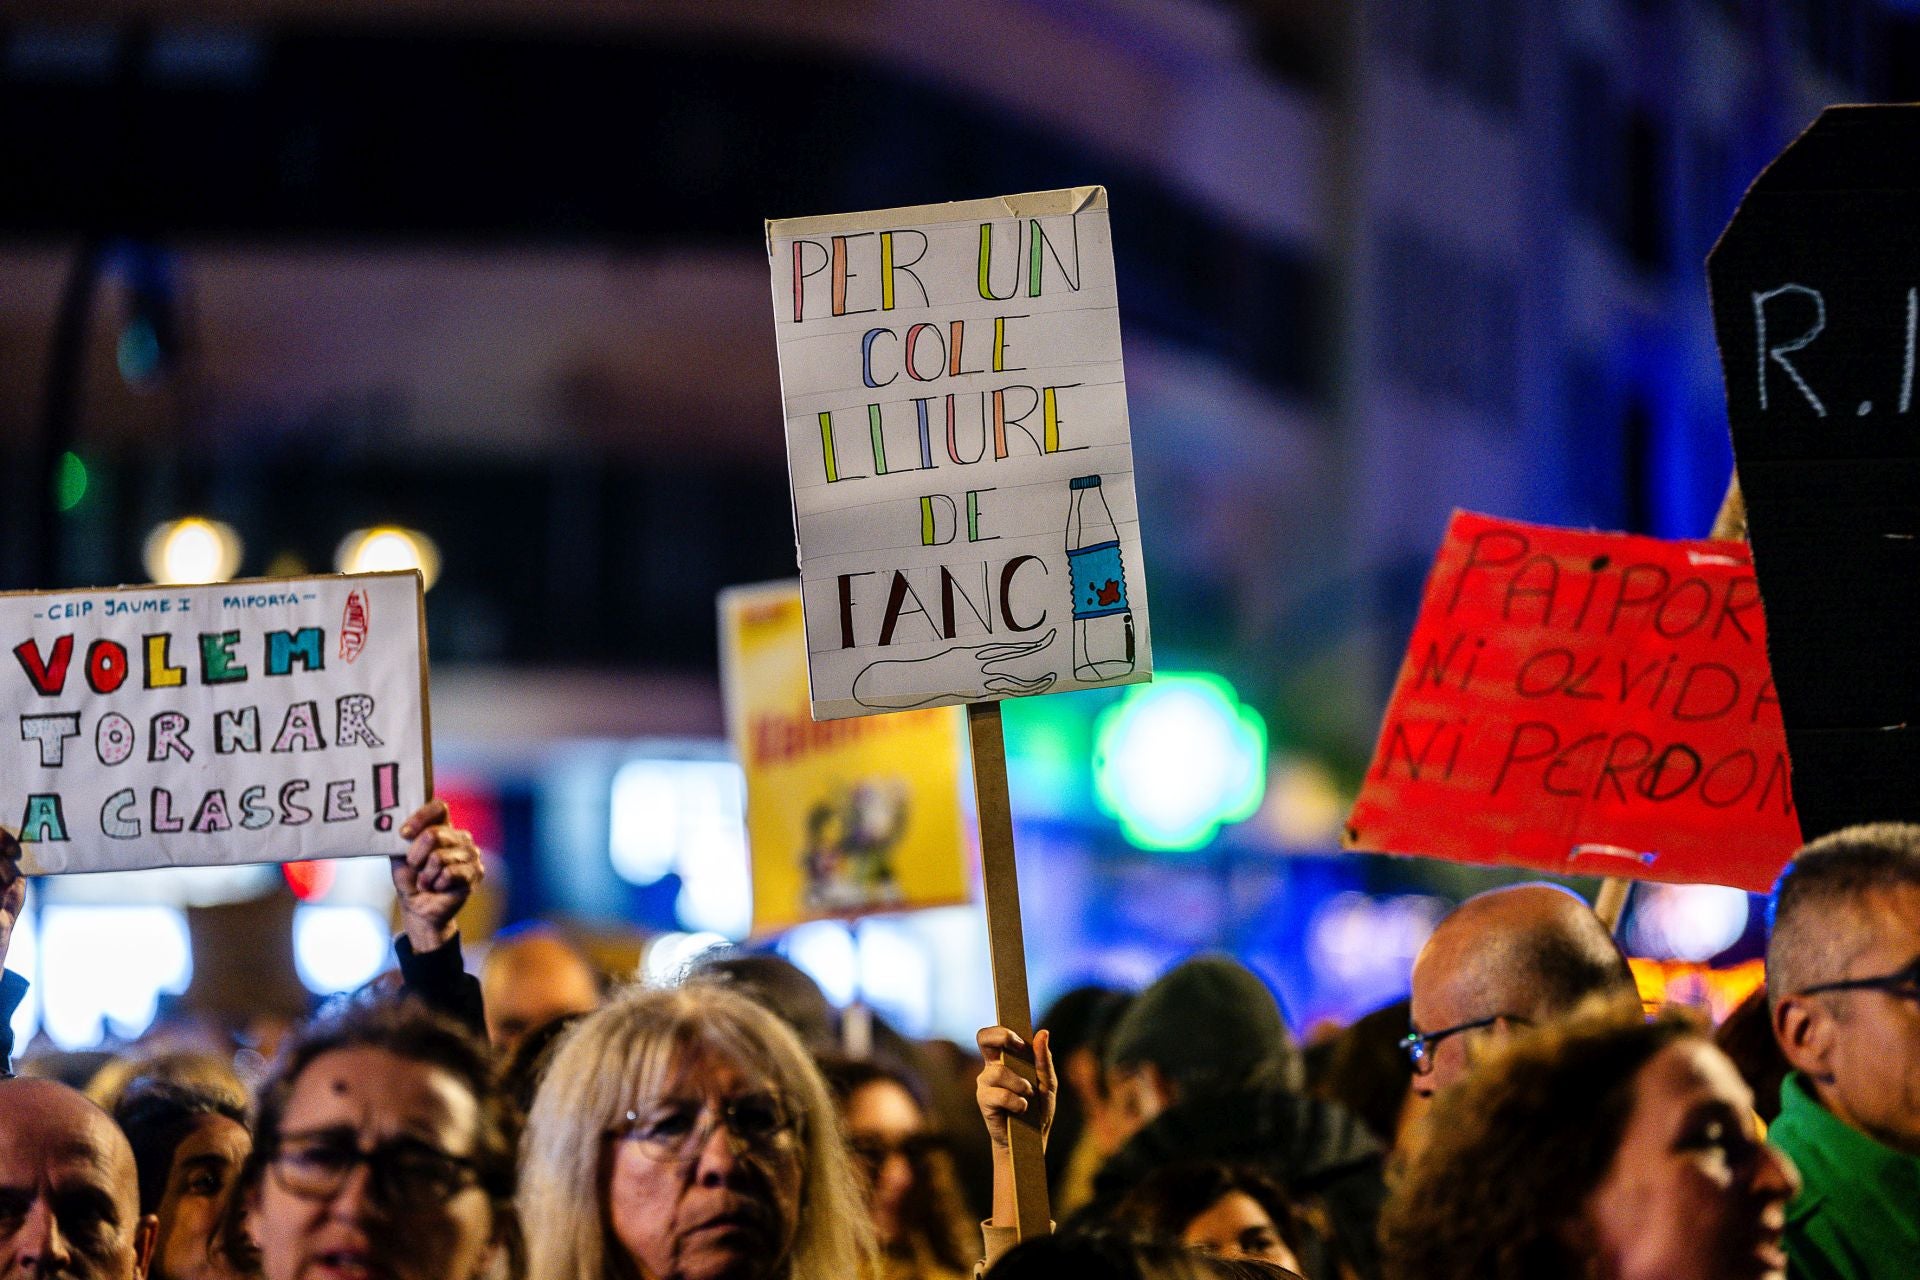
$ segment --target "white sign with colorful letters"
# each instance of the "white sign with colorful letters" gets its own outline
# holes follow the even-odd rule
[[[10,655],[0,679],[1,819],[19,833],[28,874],[289,860],[399,852],[398,825],[431,791],[422,582],[412,572],[0,595],[0,631]]]
[[[1088,187],[969,202],[770,222],[767,230],[809,655],[812,714],[826,719],[1147,680],[1151,655],[1110,230],[1104,188]]]

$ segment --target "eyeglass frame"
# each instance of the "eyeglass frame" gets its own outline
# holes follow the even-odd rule
[[[737,1151],[770,1153],[778,1150],[780,1140],[790,1135],[797,1136],[802,1130],[801,1117],[788,1098],[778,1092],[752,1092],[718,1102],[704,1099],[697,1114],[704,1117],[710,1110],[716,1113],[716,1119],[706,1121],[689,1130],[681,1150],[660,1154],[650,1140],[639,1136],[638,1130],[645,1121],[638,1110],[630,1109],[624,1112],[622,1119],[604,1130],[604,1136],[611,1141],[632,1141],[643,1156],[663,1164],[684,1164],[696,1159],[717,1129],[724,1130]],[[735,1126],[734,1118],[741,1103],[772,1100],[780,1122],[765,1134],[758,1137],[741,1133]]]
[[[1793,993],[1795,997],[1855,990],[1878,990],[1895,997],[1920,1002],[1920,955],[1892,973],[1862,978],[1843,979],[1813,984]]]
[[[858,1160],[877,1170],[896,1155],[912,1164],[920,1164],[932,1156],[950,1150],[950,1143],[944,1135],[933,1131],[924,1130],[915,1132],[898,1141],[874,1138],[848,1137],[848,1152]]]
[[[1469,1031],[1488,1027],[1505,1020],[1525,1025],[1530,1023],[1529,1019],[1506,1013],[1500,1013],[1427,1033],[1412,1030],[1397,1042],[1397,1046],[1407,1055],[1415,1076],[1422,1076],[1432,1073],[1435,1046],[1448,1038]]]
[[[337,1197],[360,1165],[368,1167],[369,1192],[377,1202],[390,1208],[412,1208],[435,1203],[446,1203],[462,1191],[479,1186],[482,1180],[478,1164],[472,1157],[457,1156],[416,1138],[404,1137],[389,1139],[366,1148],[359,1141],[326,1143],[315,1141],[344,1130],[319,1129],[278,1136],[263,1161],[283,1190],[299,1199],[323,1203]],[[458,1178],[442,1193],[414,1195],[401,1194],[393,1179],[391,1160],[394,1153],[409,1149],[428,1154],[446,1163]],[[323,1190],[318,1182],[302,1187],[290,1178],[284,1165],[301,1143],[314,1142],[316,1148],[352,1155]]]

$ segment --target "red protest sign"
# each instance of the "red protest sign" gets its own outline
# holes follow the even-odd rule
[[[1574,874],[1717,883],[1764,892],[1801,841],[1789,784],[1788,748],[1767,659],[1762,608],[1747,548],[1742,542],[1677,541],[1534,526],[1456,511],[1432,572],[1366,781],[1347,828],[1347,847]]]

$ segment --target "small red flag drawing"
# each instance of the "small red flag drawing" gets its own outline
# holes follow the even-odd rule
[[[341,625],[340,646],[340,658],[351,664],[365,648],[369,626],[367,593],[363,590],[354,590],[347,598]]]

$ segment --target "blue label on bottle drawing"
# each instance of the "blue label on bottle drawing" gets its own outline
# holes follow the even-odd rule
[[[1073,601],[1073,617],[1083,619],[1109,615],[1127,611],[1129,607],[1126,591],[1120,547],[1118,541],[1110,541],[1067,552]]]

